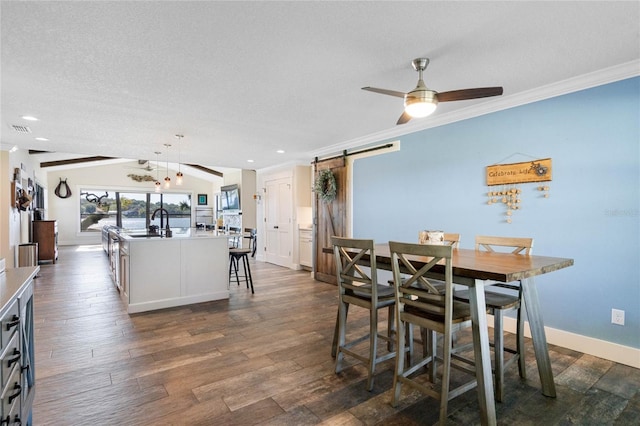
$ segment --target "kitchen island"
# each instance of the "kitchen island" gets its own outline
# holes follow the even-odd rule
[[[129,313],[135,313],[229,298],[228,283],[228,235],[214,231],[197,230],[193,228],[173,229],[171,238],[143,233],[120,231],[119,254],[119,267],[117,283],[120,293]]]

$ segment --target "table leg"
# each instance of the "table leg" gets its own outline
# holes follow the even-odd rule
[[[488,333],[488,327],[486,315],[486,305],[484,291],[484,283],[480,280],[475,280],[475,285],[469,288],[470,307],[472,322],[473,342],[478,392],[478,399],[481,412],[481,421],[483,425],[496,425],[495,401],[494,397],[493,384]]]
[[[536,360],[542,388],[543,395],[550,397],[556,397],[556,393],[549,355],[544,326],[540,309],[539,300],[535,283],[533,278],[530,278],[521,280],[525,308],[527,313],[532,338]]]

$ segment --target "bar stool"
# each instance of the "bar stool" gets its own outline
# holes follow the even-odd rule
[[[248,256],[251,252],[251,249],[247,248],[230,248],[229,251],[230,258],[229,271],[229,280],[231,281],[232,276],[232,272],[235,273],[236,280],[238,285],[240,285],[240,278],[243,278],[246,283],[248,289],[250,285],[252,294],[254,294],[254,290],[250,268]],[[244,275],[238,275],[239,263],[241,260],[242,262],[244,271]]]
[[[428,352],[419,357],[414,357],[405,365],[405,357],[400,356],[396,357],[391,406],[396,407],[400,399],[402,385],[405,384],[417,389],[427,395],[440,401],[440,426],[447,423],[448,401],[476,387],[477,387],[476,370],[457,355],[458,349],[453,347],[453,332],[463,328],[472,327],[469,305],[453,300],[453,275],[452,264],[453,250],[452,246],[414,244],[389,241],[394,281],[398,343],[399,349],[412,344],[411,339],[406,343],[404,330],[414,325],[428,330],[430,343]],[[436,333],[443,335],[443,346],[441,382],[439,391],[435,386],[436,376],[435,362],[439,358],[436,352]],[[430,277],[434,268],[439,262],[444,268],[444,289],[441,281],[436,281],[435,286]],[[451,368],[459,369],[470,376],[466,382],[462,379],[451,380]],[[430,258],[429,262],[417,270],[412,261],[413,255]],[[418,378],[419,372],[424,367],[428,367],[430,384]],[[454,382],[456,387],[452,388]]]
[[[343,238],[332,236],[331,241],[334,251],[338,289],[338,315],[334,337],[334,344],[332,348],[332,356],[335,352],[335,372],[339,373],[343,368],[342,362],[345,354],[362,362],[366,367],[368,372],[367,383],[367,390],[372,391],[376,365],[396,356],[395,333],[395,297],[393,287],[378,284],[374,244],[373,240]],[[347,332],[348,325],[347,318],[350,305],[369,310],[369,326],[364,335],[354,335],[354,330],[360,329],[354,324],[350,324],[351,331]],[[381,334],[378,329],[378,311],[385,308],[389,310],[388,317],[387,334]],[[370,273],[357,262],[364,256],[368,256],[370,260]],[[378,354],[378,343],[381,339],[388,343],[387,352],[383,354]],[[357,348],[364,341],[369,343],[368,348]]]
[[[257,246],[257,229],[255,228],[245,228],[244,230],[245,236],[244,234],[244,239],[249,239],[249,247],[252,251],[251,253],[251,257],[255,257]]]
[[[520,378],[526,379],[526,372],[524,340],[524,317],[521,281],[512,283],[499,283],[494,286],[508,290],[504,292],[499,292],[485,289],[485,296],[487,311],[494,316],[494,355],[495,399],[499,402],[503,401],[504,391],[504,369],[514,362],[518,362]],[[479,251],[503,251],[516,255],[530,256],[533,245],[533,238],[525,238],[482,236],[476,236],[475,243],[475,249]],[[516,348],[504,347],[503,312],[513,310],[517,311],[516,334]],[[469,290],[463,290],[454,293],[454,299],[469,304]],[[504,351],[513,355],[505,362]]]

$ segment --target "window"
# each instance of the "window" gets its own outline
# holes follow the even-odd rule
[[[81,190],[80,203],[80,214],[81,232],[100,232],[105,225],[115,225],[127,229],[147,229],[150,224],[154,224],[164,228],[166,223],[166,215],[162,216],[163,224],[158,213],[155,220],[151,221],[151,216],[156,209],[163,208],[168,212],[171,228],[191,228],[191,195],[183,193],[160,194],[152,193],[119,192],[91,189],[93,190]]]
[[[171,228],[187,228],[191,227],[191,199],[190,195],[173,193],[165,194],[158,194],[152,193],[150,199],[150,210],[149,219],[154,211],[159,208],[164,208],[169,214]],[[162,223],[160,214],[156,214],[155,219],[149,223],[165,228],[166,223],[166,217]]]

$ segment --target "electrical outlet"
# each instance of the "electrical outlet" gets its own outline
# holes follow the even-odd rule
[[[625,316],[625,312],[624,310],[612,309],[611,314],[611,320],[612,324],[623,325],[624,325]]]

